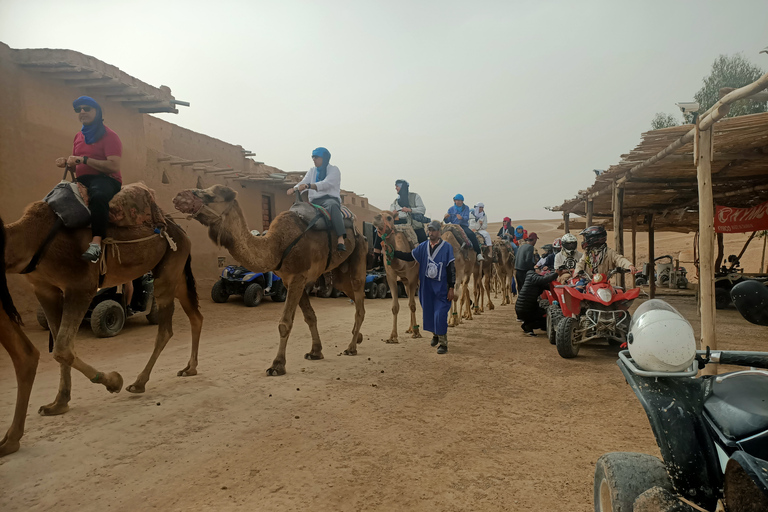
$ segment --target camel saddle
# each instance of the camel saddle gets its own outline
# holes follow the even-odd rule
[[[395,224],[394,226],[395,232],[400,232],[404,234],[410,245],[411,249],[415,248],[419,244],[418,239],[413,227],[409,224]]]
[[[124,227],[146,225],[153,228],[166,226],[164,215],[156,202],[154,191],[141,182],[124,186],[110,201],[109,223],[115,226]],[[87,189],[82,183],[63,181],[44,199],[68,228],[82,228],[90,225],[89,199]]]
[[[464,246],[473,246],[467,235],[461,227],[457,225],[453,224],[445,224],[443,232],[447,231],[451,231],[456,239]],[[482,237],[475,237],[479,239]]]
[[[296,213],[302,221],[311,226],[310,230],[324,231],[331,230],[332,226],[330,220],[330,212],[324,208],[310,203],[302,202],[296,202],[290,207],[289,211]],[[355,216],[348,208],[342,205],[341,210],[343,220],[345,228],[349,228],[354,229],[354,224]]]

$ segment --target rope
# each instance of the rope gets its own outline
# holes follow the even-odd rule
[[[391,233],[385,233],[381,235],[381,239],[384,244],[385,250],[385,254],[387,259],[386,263],[391,266],[394,255],[394,247],[387,243],[387,238]]]
[[[106,253],[107,253],[106,246],[111,246],[113,257],[116,257],[119,263],[122,264],[121,256],[119,248],[119,244],[138,243],[151,240],[157,237],[164,237],[172,251],[177,251],[177,245],[165,230],[159,230],[156,228],[154,234],[142,238],[129,240],[117,240],[110,238],[103,239],[102,242],[105,247],[101,254],[99,261],[100,274],[105,276],[107,272]]]

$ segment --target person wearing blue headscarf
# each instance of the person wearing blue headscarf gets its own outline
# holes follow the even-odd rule
[[[101,107],[92,97],[82,96],[73,101],[73,107],[82,126],[81,130],[74,136],[72,154],[69,158],[61,157],[56,160],[57,167],[75,169],[76,180],[84,185],[88,191],[93,239],[82,256],[84,260],[96,263],[100,259],[102,238],[106,237],[106,233],[109,216],[109,202],[120,189],[122,184],[121,168],[122,143],[116,133],[104,125]]]
[[[464,198],[462,194],[456,194],[453,199],[454,201],[454,206],[450,207],[444,217],[445,224],[456,224],[462,228],[477,255],[477,261],[483,261],[484,259],[475,233],[469,227],[470,208],[464,204]]]
[[[318,147],[312,153],[313,166],[295,187],[288,189],[287,194],[291,195],[297,192],[301,193],[308,189],[308,198],[310,202],[326,209],[329,213],[332,227],[337,236],[337,251],[346,251],[344,240],[347,236],[343,221],[341,210],[340,182],[341,178],[339,168],[329,164],[331,154],[325,147]]]

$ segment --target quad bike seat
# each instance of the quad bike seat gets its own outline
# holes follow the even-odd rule
[[[732,440],[740,440],[768,430],[768,377],[762,374],[725,374],[721,382],[713,381],[712,394],[705,400],[704,409],[714,423],[720,428],[723,434]]]

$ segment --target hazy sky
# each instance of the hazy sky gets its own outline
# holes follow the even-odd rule
[[[559,204],[593,182],[592,169],[604,169],[637,144],[658,110],[679,115],[675,102],[691,100],[717,55],[741,52],[754,63],[768,70],[768,55],[757,53],[768,45],[768,1],[740,1],[478,1],[226,1],[69,1],[0,0],[0,40],[14,48],[68,48],[96,57],[154,86],[169,85],[177,99],[192,102],[177,115],[163,114],[164,119],[257,152],[255,159],[288,171],[311,168],[310,152],[317,146],[327,146],[342,174],[342,187],[366,195],[375,206],[386,207],[394,200],[394,179],[406,178],[425,201],[430,215],[440,217],[460,192],[470,205],[483,201],[491,220],[549,217],[543,206]]]

